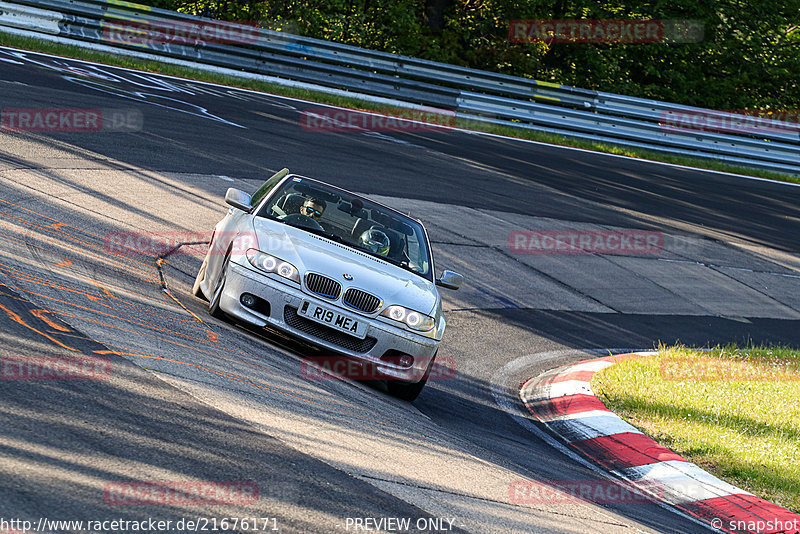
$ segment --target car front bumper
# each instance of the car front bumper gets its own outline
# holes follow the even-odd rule
[[[439,341],[390,325],[379,320],[345,310],[341,312],[367,324],[366,339],[362,340],[298,315],[297,311],[305,301],[316,303],[329,308],[340,309],[336,304],[304,292],[298,285],[281,282],[237,263],[230,262],[223,291],[220,301],[220,308],[229,315],[243,321],[257,326],[274,328],[318,347],[332,351],[330,356],[344,355],[369,364],[382,379],[403,381],[413,383],[421,380],[438,347]],[[269,314],[260,313],[243,305],[239,299],[243,293],[249,293],[269,303]],[[390,349],[414,356],[414,362],[411,367],[403,367],[381,359]]]

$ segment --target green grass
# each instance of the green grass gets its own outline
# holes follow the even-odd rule
[[[293,88],[271,83],[211,73],[172,64],[94,51],[81,47],[59,44],[0,32],[0,45],[41,52],[117,66],[254,90],[348,108],[396,114],[397,108],[352,97],[329,94],[310,90]],[[446,124],[477,131],[631,157],[694,167],[741,174],[781,181],[800,183],[800,176],[755,169],[699,158],[669,155],[647,150],[627,148],[603,143],[586,141],[542,132],[516,129],[509,126],[487,124],[459,118],[453,123],[448,116],[433,121],[439,124]]]
[[[800,512],[800,352],[784,347],[718,347],[708,352],[701,352],[680,346],[660,349],[656,355],[625,361],[596,374],[592,381],[592,389],[609,408],[657,441],[722,479],[795,512]]]

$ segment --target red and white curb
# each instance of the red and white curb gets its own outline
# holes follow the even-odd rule
[[[651,439],[608,409],[592,392],[590,381],[595,373],[624,360],[654,354],[650,351],[602,357],[554,370],[523,383],[520,393],[521,399],[532,414],[571,449],[592,460],[606,471],[625,480],[638,489],[703,521],[723,532],[788,533],[800,533],[800,516],[719,479]]]

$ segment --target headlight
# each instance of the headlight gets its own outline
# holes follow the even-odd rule
[[[273,256],[254,249],[249,249],[246,253],[247,259],[251,265],[265,272],[277,274],[282,277],[300,284],[300,278],[298,270],[291,264]]]
[[[431,317],[398,305],[390,305],[380,314],[395,321],[402,322],[412,329],[420,331],[426,331],[430,330],[434,327],[435,319]]]

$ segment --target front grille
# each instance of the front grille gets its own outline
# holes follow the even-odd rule
[[[377,342],[377,338],[367,337],[362,340],[326,326],[315,322],[299,315],[296,308],[287,305],[284,309],[284,319],[287,325],[319,339],[356,353],[365,353],[372,349]]]
[[[326,298],[333,299],[338,298],[341,292],[341,284],[333,279],[314,273],[307,273],[305,276],[305,280],[306,286],[311,292]]]
[[[353,308],[361,311],[365,313],[372,313],[377,310],[381,303],[381,299],[373,295],[358,289],[351,288],[346,291],[342,300],[347,305]]]

